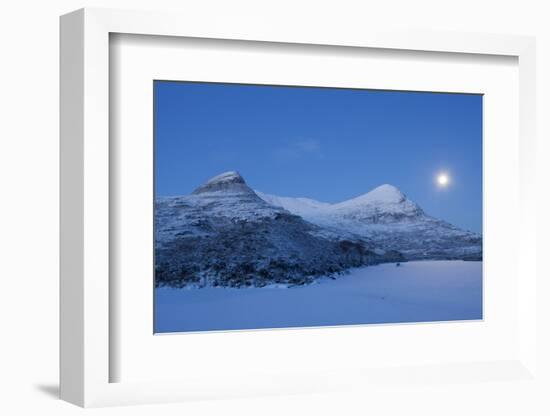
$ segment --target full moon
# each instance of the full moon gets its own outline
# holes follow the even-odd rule
[[[441,173],[437,175],[437,181],[438,185],[442,187],[446,187],[449,183],[449,177],[448,175],[444,173]]]

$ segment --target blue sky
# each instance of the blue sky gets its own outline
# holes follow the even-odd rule
[[[379,185],[387,183],[396,186],[429,214],[470,230],[482,232],[482,95],[476,95],[294,87],[155,81],[155,150],[156,196],[188,194],[211,177],[228,170],[238,170],[253,189],[282,196],[307,197],[327,202],[339,202],[365,193]],[[448,172],[452,182],[444,189],[436,185],[435,176],[441,171]]]

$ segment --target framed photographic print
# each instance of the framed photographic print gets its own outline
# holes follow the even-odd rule
[[[193,82],[154,81],[155,110],[155,332],[224,330],[482,319],[482,94],[464,94]]]
[[[531,380],[536,369],[535,237],[536,219],[533,215],[534,135],[534,40],[525,37],[470,34],[334,30],[320,27],[307,32],[243,18],[241,22],[197,22],[189,15],[84,9],[61,18],[61,397],[83,407],[352,389],[377,389],[380,384],[438,381]]]

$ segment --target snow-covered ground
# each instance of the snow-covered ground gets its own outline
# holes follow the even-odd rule
[[[398,267],[394,264],[384,264],[356,269],[334,280],[328,278],[311,285],[286,288],[269,287],[259,288],[157,288],[155,303],[155,332],[173,332],[296,327],[381,323],[415,322],[482,319],[482,262],[459,261],[419,261],[403,263]]]

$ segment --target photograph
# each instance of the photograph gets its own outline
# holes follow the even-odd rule
[[[168,333],[483,320],[483,95],[446,92],[381,90],[311,86],[271,85],[154,80],[154,334]]]

